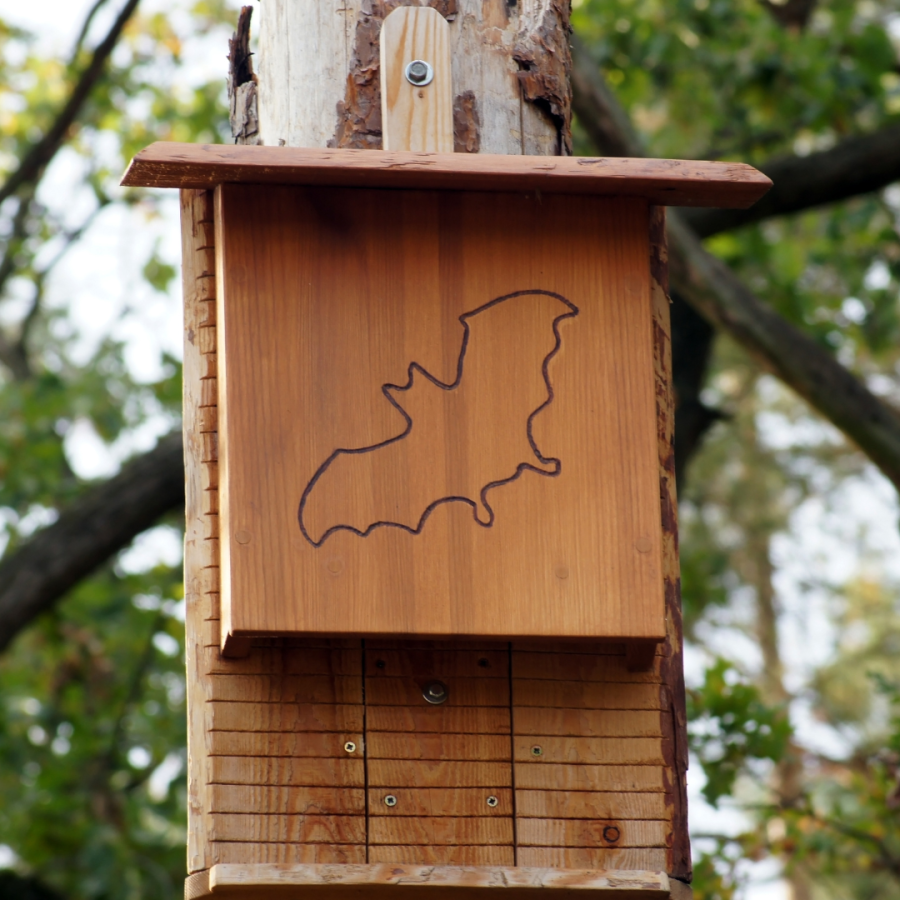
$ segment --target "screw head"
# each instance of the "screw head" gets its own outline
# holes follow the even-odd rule
[[[389,794],[384,797],[383,801],[386,806],[391,807],[396,806],[398,801],[396,795]]]
[[[357,750],[357,745],[352,741],[347,741],[344,745],[344,750],[348,753],[353,753]]]
[[[405,68],[405,76],[411,84],[421,87],[429,84],[433,79],[434,74],[432,66],[427,62],[423,60],[412,60]]]
[[[375,663],[376,668],[381,670],[385,669],[386,665],[385,661],[381,659],[377,659]]]
[[[498,806],[499,801],[497,797],[493,795],[487,797],[486,802],[489,807],[493,808]]]
[[[446,685],[439,681],[434,681],[425,685],[423,689],[423,698],[429,703],[433,705],[439,705],[444,703],[448,698],[448,689]]]
[[[539,757],[543,755],[543,751],[542,747],[537,745],[532,746],[531,751],[532,756]]]

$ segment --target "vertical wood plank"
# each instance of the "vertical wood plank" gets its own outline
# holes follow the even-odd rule
[[[454,148],[453,121],[453,104],[449,42],[449,25],[441,14],[431,7],[400,6],[386,17],[382,25],[380,41],[382,131],[383,148],[389,151],[404,150],[453,153]],[[406,75],[406,66],[413,61],[422,61],[431,66],[431,81],[421,86],[410,82]]]
[[[204,648],[204,624],[208,617],[207,590],[210,581],[204,575],[212,562],[206,537],[205,493],[211,489],[210,464],[203,461],[204,434],[208,434],[209,417],[200,411],[210,406],[211,399],[204,377],[204,358],[199,339],[202,321],[207,320],[206,307],[213,289],[208,252],[212,222],[212,193],[208,191],[183,190],[180,195],[181,209],[184,310],[183,422],[185,456],[186,523],[185,530],[184,577],[186,604],[186,654],[188,699],[188,873],[198,872],[212,865],[208,837],[209,802],[204,767],[210,749],[205,713],[207,683],[201,671]]]
[[[686,704],[683,665],[683,637],[674,450],[674,397],[672,383],[670,300],[668,290],[668,257],[665,207],[651,206],[650,211],[650,263],[654,345],[663,548],[663,572],[667,636],[661,671],[661,725],[668,753],[665,770],[671,806],[671,841],[666,850],[666,870],[673,878],[689,882],[692,875],[691,855],[687,816],[687,776],[688,758]]]

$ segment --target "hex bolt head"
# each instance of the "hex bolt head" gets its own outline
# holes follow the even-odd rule
[[[389,807],[393,807],[397,805],[398,800],[396,796],[391,794],[385,796],[383,801],[385,805]]]
[[[347,741],[344,745],[344,750],[348,753],[352,754],[356,751],[357,747],[356,743],[352,741]]]
[[[427,62],[423,60],[412,60],[405,68],[405,77],[411,84],[421,87],[427,85],[433,80],[434,74],[432,66]]]
[[[532,746],[531,751],[532,756],[539,757],[543,755],[543,751],[542,747],[537,745]]]
[[[425,685],[423,689],[423,698],[429,703],[433,705],[439,705],[447,701],[449,695],[447,686],[443,683],[439,681],[434,681]]]
[[[498,806],[499,801],[497,797],[493,795],[487,797],[486,802],[489,807],[493,808]]]

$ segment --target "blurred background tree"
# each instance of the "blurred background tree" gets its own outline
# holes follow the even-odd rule
[[[777,191],[749,214],[686,213],[680,220],[726,265],[696,280],[692,232],[674,232],[673,305],[679,485],[688,670],[696,897],[886,898],[900,896],[900,559],[897,495],[900,456],[890,450],[900,388],[900,0],[574,0],[575,153],[745,160],[773,174]],[[129,157],[152,140],[229,141],[224,55],[239,5],[225,0],[97,0],[83,5],[65,52],[23,29],[11,3],[0,20],[0,654],[0,891],[3,897],[126,898],[180,896],[184,877],[185,761],[182,587],[177,550],[181,496],[178,241],[172,198],[116,187]],[[759,323],[807,336],[795,355],[776,341],[765,354],[759,332],[720,312],[742,290],[761,300]],[[817,365],[817,353],[872,392],[855,402],[803,380]]]

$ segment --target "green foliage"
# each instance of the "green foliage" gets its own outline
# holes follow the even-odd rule
[[[743,809],[747,826],[741,833],[704,835],[695,858],[695,896],[704,900],[737,900],[751,860],[779,859],[799,897],[887,899],[900,891],[900,704],[900,590],[864,533],[855,538],[858,566],[839,580],[814,564],[789,591],[780,586],[780,542],[795,533],[797,510],[816,503],[823,517],[842,510],[844,487],[867,472],[862,458],[726,341],[719,341],[703,400],[730,414],[711,431],[680,492],[682,572],[688,650],[714,661],[690,692],[691,746],[706,777],[706,799]],[[79,252],[102,217],[128,210],[136,229],[161,223],[165,202],[156,194],[116,187],[128,158],[155,139],[213,142],[228,139],[224,89],[226,39],[239,5],[228,0],[188,0],[133,19],[39,190],[27,185],[0,209],[0,549],[7,553],[87,487],[69,465],[72,428],[89,426],[107,445],[176,421],[180,402],[180,363],[165,355],[151,384],[134,377],[123,337],[111,333],[87,348],[70,307],[70,286],[54,278],[61,261]],[[120,560],[94,574],[0,658],[0,842],[16,853],[15,877],[0,872],[0,895],[102,900],[178,896],[184,873],[184,694],[180,574],[162,565],[129,568]],[[819,0],[806,29],[784,27],[761,0],[574,0],[573,23],[655,157],[742,159],[756,164],[779,154],[807,154],[900,119],[899,0]],[[884,192],[714,237],[707,244],[759,295],[886,396],[900,397],[900,198]],[[45,56],[34,37],[0,18],[0,181],[49,127],[91,56],[94,33],[64,58]],[[799,670],[787,635],[804,603],[832,628],[827,651]],[[159,243],[134,262],[135,279],[150,298],[177,290],[177,263]],[[192,76],[188,44],[204,36],[222,57],[221,75],[204,84]],[[833,753],[808,744],[796,712],[800,706],[833,736]],[[79,190],[62,199],[45,185],[61,171]],[[576,153],[594,153],[576,122]]]
[[[1,702],[0,713],[0,834],[43,880],[66,895],[97,899],[175,896],[184,877],[185,755],[182,588],[179,573],[160,568],[136,576],[109,570],[83,583],[59,612],[40,621],[0,663]],[[172,776],[158,781],[166,771]]]
[[[763,703],[759,688],[742,680],[734,667],[727,660],[719,659],[706,671],[701,687],[688,691],[688,716],[691,722],[691,749],[700,760],[706,780],[702,795],[715,806],[723,796],[732,794],[736,778],[754,760],[779,761],[785,754],[791,734],[791,727],[784,710],[770,707]]]
[[[162,195],[141,191],[124,192],[116,185],[130,157],[153,140],[221,141],[227,133],[224,50],[237,6],[223,1],[172,4],[172,13],[137,14],[129,23],[108,66],[37,190],[28,184],[0,209],[0,551],[10,552],[87,487],[71,468],[68,441],[74,427],[87,427],[108,446],[147,427],[158,432],[177,425],[181,400],[181,362],[164,354],[154,382],[138,381],[128,363],[126,340],[110,335],[86,342],[69,306],[68,285],[56,278],[60,263],[84,245],[97,221],[116,211],[131,211],[133,229],[163,221]],[[15,871],[0,872],[0,896],[112,900],[181,896],[185,869],[185,731],[182,576],[178,568],[130,562],[103,566],[0,658],[0,843],[15,852]],[[0,19],[0,183],[13,171],[30,145],[47,131],[93,53],[95,28],[67,60],[43,56],[34,37]],[[134,274],[148,293],[175,294],[178,261],[156,244]],[[209,83],[197,83],[184,47],[205,35],[222,48],[222,73]],[[63,171],[72,194],[58,199],[44,184]],[[164,528],[181,530],[175,520]]]

